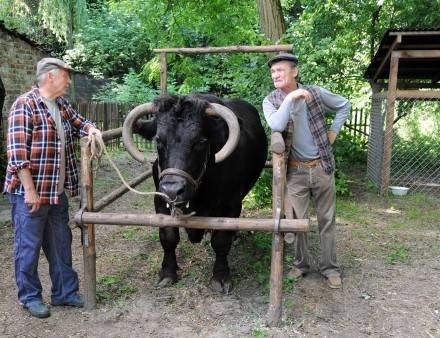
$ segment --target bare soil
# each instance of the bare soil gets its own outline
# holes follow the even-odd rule
[[[181,229],[181,241],[177,252],[180,269],[180,281],[168,289],[155,288],[162,257],[157,228],[141,227],[96,226],[97,250],[97,283],[98,305],[96,309],[89,310],[52,306],[50,318],[37,319],[30,316],[17,302],[12,255],[13,228],[9,219],[9,208],[5,200],[0,200],[0,330],[0,337],[307,337],[312,336],[335,337],[440,337],[440,215],[437,210],[439,200],[431,197],[381,198],[374,193],[366,191],[362,177],[355,175],[352,184],[353,196],[338,200],[337,234],[338,258],[343,270],[343,289],[330,290],[321,275],[315,271],[298,281],[284,279],[283,323],[277,328],[269,328],[264,325],[268,304],[268,290],[270,263],[270,235],[259,233],[239,233],[230,254],[230,264],[234,278],[233,294],[226,296],[212,293],[208,286],[214,257],[207,238],[199,245],[191,245]],[[104,211],[138,213],[152,210],[152,197],[141,197],[128,193]],[[95,182],[95,194],[98,198],[119,184],[113,171],[104,159]],[[82,250],[79,229],[75,228],[73,246],[74,266],[83,282]],[[125,154],[117,154],[117,162],[128,179],[143,169]],[[50,285],[47,262],[42,254],[39,269],[46,301],[50,300]],[[319,255],[316,221],[312,216],[313,227],[310,237],[315,266]],[[244,217],[270,217],[270,210],[244,210]],[[286,247],[286,270],[291,263],[294,248],[289,243]],[[78,208],[78,199],[71,199],[72,215]],[[153,190],[150,181],[139,186],[141,190]]]

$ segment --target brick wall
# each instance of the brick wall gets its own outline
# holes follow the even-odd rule
[[[36,63],[43,57],[49,56],[45,51],[41,49],[33,42],[24,36],[8,29],[0,22],[0,74],[6,93],[5,99],[2,111],[2,119],[0,122],[0,139],[2,142],[5,138],[5,131],[7,127],[7,116],[11,106],[18,96],[30,90],[35,82]],[[66,96],[75,100],[90,101],[94,95],[107,81],[93,79],[83,74],[74,73],[73,76],[73,83]]]
[[[6,93],[2,114],[3,121],[2,126],[6,128],[6,121],[8,112],[12,104],[19,95],[29,90],[32,86],[35,80],[35,75],[36,63],[43,57],[48,55],[45,52],[16,35],[0,27],[0,73]],[[3,134],[1,139],[4,140],[4,132]]]

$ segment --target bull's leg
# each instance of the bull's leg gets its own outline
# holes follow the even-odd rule
[[[162,263],[162,267],[159,273],[159,280],[157,284],[158,287],[166,287],[172,284],[177,281],[177,270],[179,269],[176,258],[175,250],[180,240],[179,229],[174,227],[164,227],[159,230],[160,241],[164,251],[164,255]]]
[[[211,280],[211,287],[213,291],[225,294],[229,294],[232,289],[232,283],[230,275],[230,270],[228,264],[227,257],[229,253],[235,233],[234,231],[219,231],[217,230],[213,232],[211,239],[211,245],[213,249],[216,254],[216,259],[214,265],[213,272],[213,276]]]

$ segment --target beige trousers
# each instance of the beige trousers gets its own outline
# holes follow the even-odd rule
[[[321,249],[319,268],[322,275],[327,276],[339,276],[340,272],[336,257],[335,224],[336,201],[335,182],[334,174],[327,175],[319,164],[313,168],[301,167],[288,167],[286,187],[286,196],[291,204],[295,218],[308,218],[308,209],[311,197],[313,198],[316,208]],[[296,237],[295,250],[295,258],[294,265],[305,273],[309,272],[310,266],[310,254],[309,254],[307,233],[298,233]]]

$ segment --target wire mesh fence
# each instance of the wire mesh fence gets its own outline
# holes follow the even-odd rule
[[[400,186],[409,188],[409,192],[420,192],[440,194],[440,90],[437,99],[435,94],[429,99],[422,95],[416,98],[397,98],[394,105],[393,127],[388,136],[386,132],[386,113],[388,105],[387,97],[383,92],[373,97],[368,152],[367,175],[372,182],[381,189],[387,186]],[[390,143],[390,157],[386,155],[387,151],[388,139]],[[389,181],[385,178],[389,169]]]

